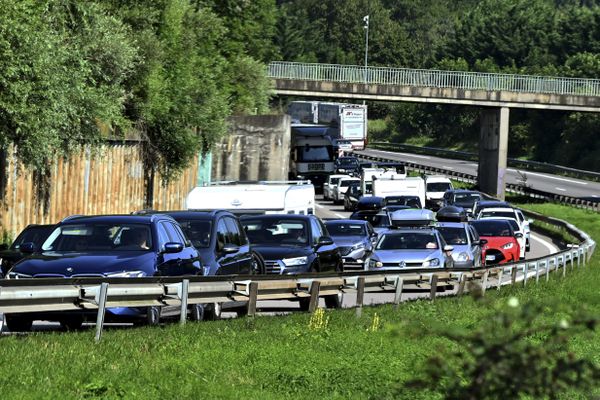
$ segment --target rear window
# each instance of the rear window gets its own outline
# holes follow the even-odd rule
[[[432,183],[427,183],[426,188],[427,192],[444,192],[451,189],[451,187],[450,183],[444,182],[434,182]]]
[[[473,227],[476,229],[477,233],[481,236],[494,237],[492,236],[503,237],[508,237],[513,236],[512,228],[508,221],[485,221],[476,221],[472,222]]]
[[[481,215],[481,218],[492,217],[501,217],[516,218],[515,212],[511,211],[491,211],[483,210],[480,215]]]
[[[327,231],[333,236],[366,236],[366,230],[365,225],[360,224],[344,223],[326,223]]]
[[[468,240],[465,228],[459,227],[438,227],[437,230],[439,231],[446,242],[451,245],[461,245],[468,244]]]

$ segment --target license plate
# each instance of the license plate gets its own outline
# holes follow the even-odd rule
[[[314,163],[312,164],[308,164],[308,170],[311,171],[319,171],[324,170],[324,164],[322,163],[316,164],[318,163]]]
[[[493,261],[495,260],[495,256],[493,255],[486,255],[486,260],[489,261]]]

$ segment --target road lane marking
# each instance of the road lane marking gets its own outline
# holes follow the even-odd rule
[[[538,176],[546,178],[572,183],[583,185],[588,185],[588,182],[582,182],[574,180],[556,177],[548,175],[537,173],[526,171],[520,171],[513,169],[509,169],[509,171],[513,172],[522,173],[525,175],[531,175]]]
[[[562,191],[566,191],[566,189],[558,187],[555,187],[556,190]]]
[[[334,213],[334,216],[335,214],[338,218],[345,219],[346,219],[346,216],[342,215],[338,213]]]
[[[559,252],[559,249],[554,245],[550,242],[540,237],[532,232],[530,235],[530,238],[535,241],[543,245],[550,253],[550,254]]]
[[[390,151],[378,150],[378,152],[382,153],[391,154],[399,156],[403,155],[416,158],[429,159],[431,159],[431,157],[427,156],[418,155],[406,153],[401,153]]]
[[[454,168],[449,166],[442,166],[442,168],[452,170],[454,170]]]

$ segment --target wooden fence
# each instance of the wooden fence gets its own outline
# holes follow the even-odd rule
[[[14,237],[26,226],[33,223],[42,224],[59,222],[64,217],[75,214],[112,214],[127,213],[150,206],[155,209],[164,210],[183,209],[187,193],[196,185],[198,160],[197,156],[179,178],[164,186],[158,173],[153,179],[147,180],[140,151],[141,141],[128,141],[126,142],[110,142],[98,149],[83,148],[68,159],[58,158],[54,161],[50,169],[50,174],[43,179],[47,187],[45,198],[40,198],[40,179],[36,179],[35,174],[18,163],[12,148],[7,151],[3,171],[5,182],[3,195],[0,199],[0,231]]]

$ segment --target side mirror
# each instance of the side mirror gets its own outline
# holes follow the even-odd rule
[[[480,239],[479,241],[479,245],[484,245],[488,243],[487,239]]]
[[[531,224],[535,221],[532,219],[527,219],[526,221],[530,224]]]
[[[323,236],[319,238],[319,239],[316,246],[317,248],[319,247],[333,245],[334,243],[333,239],[331,237],[325,236]]]
[[[36,247],[34,243],[32,242],[28,242],[21,244],[19,248],[20,252],[24,253],[25,254],[31,254],[35,252],[36,251]]]
[[[514,237],[517,238],[522,238],[523,236],[523,234],[519,232],[517,233],[515,233]]]
[[[178,253],[182,251],[184,247],[185,246],[181,243],[175,242],[169,242],[164,245],[163,253],[167,253],[171,254],[172,253]]]
[[[221,250],[222,253],[225,254],[233,254],[239,251],[239,247],[233,244],[225,244]]]

